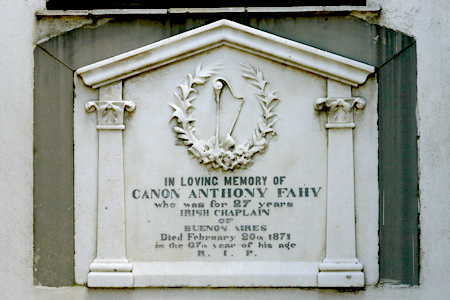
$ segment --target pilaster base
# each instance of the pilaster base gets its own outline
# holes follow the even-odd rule
[[[360,271],[321,271],[318,275],[318,287],[364,287],[364,273]]]
[[[133,274],[130,272],[90,272],[88,275],[88,284],[87,282],[88,287],[102,287],[106,288],[110,287],[112,288],[129,287],[133,287]]]
[[[133,274],[131,273],[133,266],[125,259],[96,259],[90,266],[90,271],[91,271],[88,275],[88,287],[131,287],[133,284]]]
[[[91,263],[89,268],[91,272],[131,272],[133,267],[132,264],[129,263],[127,259],[95,259],[93,263]]]

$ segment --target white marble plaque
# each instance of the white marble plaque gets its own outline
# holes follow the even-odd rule
[[[362,286],[377,279],[377,179],[376,82],[365,78],[374,71],[372,67],[225,20],[217,22],[78,70],[76,78],[75,121],[76,231],[76,282],[94,287],[198,286]]]

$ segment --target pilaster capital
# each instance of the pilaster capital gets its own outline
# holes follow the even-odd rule
[[[353,119],[353,106],[357,109],[363,109],[366,104],[365,99],[360,97],[331,97],[327,98],[317,98],[314,104],[315,109],[319,111],[324,110],[328,111],[328,124],[326,124],[326,128],[354,128],[355,126]]]
[[[131,112],[135,110],[135,103],[131,101],[90,101],[86,103],[85,108],[87,112],[92,112],[97,111],[98,121],[97,130],[121,130],[125,129],[123,122],[124,112],[127,111]]]

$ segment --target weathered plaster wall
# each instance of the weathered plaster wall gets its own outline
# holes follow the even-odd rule
[[[0,113],[0,222],[0,299],[32,299],[33,286],[33,186],[33,58],[35,23],[34,11],[45,6],[45,0],[37,1],[0,1],[0,98],[2,105]]]
[[[383,9],[379,18],[368,20],[380,25],[404,32],[415,37],[417,46],[418,86],[419,163],[420,179],[421,267],[420,287],[371,287],[357,293],[348,293],[331,290],[269,289],[167,289],[106,290],[77,287],[51,288],[47,287],[34,287],[33,282],[33,80],[33,51],[35,42],[81,24],[76,19],[62,25],[55,22],[38,26],[34,15],[35,11],[44,8],[45,0],[2,0],[0,4],[0,96],[3,106],[0,112],[0,242],[0,299],[172,299],[176,298],[189,299],[209,298],[260,299],[411,299],[448,299],[447,285],[450,274],[450,221],[448,203],[450,194],[449,173],[450,156],[448,152],[450,140],[450,127],[445,106],[448,96],[446,90],[450,77],[450,41],[448,37],[450,2],[443,0],[420,1],[416,0],[368,0],[369,3],[380,3]]]
[[[429,299],[437,299],[439,294],[443,298],[447,297],[443,288],[449,278],[450,256],[448,249],[450,241],[450,221],[448,204],[450,192],[449,180],[450,176],[450,170],[447,166],[450,162],[449,148],[450,134],[450,125],[445,107],[448,97],[447,87],[450,80],[450,41],[448,37],[450,2],[445,0],[421,1],[405,1],[386,0],[380,1],[383,11],[378,21],[380,25],[389,27],[410,34],[416,38],[417,52],[418,82],[418,105],[417,110],[419,133],[418,141],[419,153],[420,216],[421,236],[421,274],[420,279],[421,285],[420,290],[427,291],[423,296],[429,293]]]

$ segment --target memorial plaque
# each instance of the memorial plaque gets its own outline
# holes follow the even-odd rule
[[[376,82],[366,77],[374,71],[373,67],[235,23],[223,20],[77,70],[75,97],[76,281],[94,287],[205,286],[364,286],[363,261],[369,282],[377,273],[377,207]],[[355,226],[355,218],[363,224]]]

